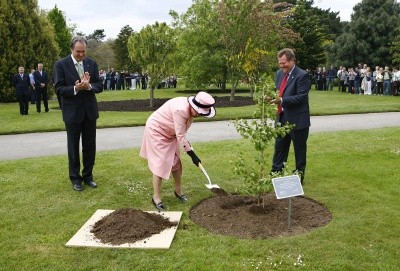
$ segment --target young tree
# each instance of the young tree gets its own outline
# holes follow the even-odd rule
[[[69,54],[70,52],[70,42],[72,38],[72,34],[69,29],[66,22],[65,16],[63,12],[57,8],[57,4],[56,6],[47,13],[47,17],[52,25],[54,30],[55,35],[55,39],[60,49],[60,53],[59,57],[63,57]]]
[[[133,62],[135,61],[142,66],[144,71],[148,73],[149,78],[150,96],[150,107],[154,108],[154,90],[162,79],[168,76],[170,71],[171,56],[176,48],[176,43],[174,37],[174,30],[165,23],[159,23],[157,22],[152,25],[148,25],[139,32],[134,34],[129,38],[128,45],[129,55]]]
[[[26,71],[37,66],[37,62],[42,62],[48,71],[52,71],[52,65],[59,55],[59,50],[54,38],[53,28],[44,14],[39,14],[38,8],[36,0],[16,0],[14,1],[0,0],[0,96],[0,101],[9,101],[14,100],[13,96],[14,90],[11,83],[12,75],[17,72],[18,66],[24,66]]]

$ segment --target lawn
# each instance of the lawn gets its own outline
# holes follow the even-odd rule
[[[352,95],[335,91],[315,91],[313,89],[310,93],[310,109],[312,115],[322,115],[377,112],[400,111],[400,97],[386,96],[374,96]],[[56,100],[51,100],[49,104],[50,108],[50,113],[36,113],[35,107],[30,105],[30,116],[19,116],[18,103],[0,104],[0,117],[2,124],[0,127],[0,134],[10,134],[34,132],[55,131],[60,131],[65,129],[61,114]],[[116,127],[123,127],[140,126],[144,125],[151,112],[106,112],[102,111],[98,120],[97,128]],[[105,91],[97,95],[99,101],[107,101],[137,99],[149,99],[149,91],[138,90],[134,91],[124,90],[126,91]],[[227,120],[239,118],[251,118],[256,106],[244,106],[246,107],[224,108],[217,108],[217,115],[213,120]],[[189,96],[197,92],[182,88],[178,89],[163,89],[155,91],[155,98],[170,98],[178,96]],[[214,90],[209,90],[212,95],[223,95],[228,96],[229,92],[221,92]],[[247,91],[241,89],[237,95],[248,95]],[[195,121],[201,121],[205,119],[200,118]]]
[[[255,240],[240,239],[213,234],[193,223],[188,217],[189,209],[199,201],[213,194],[203,185],[206,181],[200,170],[193,165],[187,156],[183,156],[184,174],[184,189],[190,200],[186,205],[174,198],[172,182],[165,182],[163,186],[165,203],[170,211],[183,211],[183,216],[170,250],[68,248],[64,245],[97,209],[113,209],[128,207],[144,210],[154,210],[150,200],[152,192],[150,178],[145,161],[138,156],[139,149],[98,152],[94,175],[99,185],[98,189],[86,189],[82,192],[74,192],[68,180],[66,155],[13,161],[0,161],[0,206],[0,270],[119,270],[342,270],[397,270],[400,265],[400,244],[398,240],[398,231],[400,206],[399,159],[400,151],[398,135],[400,128],[344,132],[314,133],[310,135],[307,174],[304,187],[305,195],[325,205],[333,215],[332,221],[326,226],[302,235]],[[196,148],[211,178],[228,192],[233,192],[242,182],[240,178],[234,175],[231,162],[235,160],[238,152],[245,152],[247,161],[252,161],[250,143],[244,140],[197,143]]]

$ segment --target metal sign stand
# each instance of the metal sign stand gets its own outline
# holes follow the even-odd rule
[[[304,192],[300,181],[300,177],[297,175],[289,175],[291,176],[286,176],[277,178],[273,178],[272,181],[275,192],[277,199],[289,198],[288,199],[288,227],[289,229],[291,225],[291,221],[292,205],[291,198],[295,196],[304,195]]]

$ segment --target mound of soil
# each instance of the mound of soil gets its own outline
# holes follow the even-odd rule
[[[172,222],[168,219],[158,214],[143,212],[142,211],[128,208],[122,208],[117,210],[116,210],[95,223],[91,232],[99,239],[104,243],[109,243],[114,245],[118,245],[126,243],[133,243],[159,233],[166,229],[177,225],[177,222]]]
[[[169,99],[154,99],[154,108],[150,108],[150,103],[149,99],[146,100],[135,100],[113,101],[104,101],[98,102],[98,107],[100,111],[130,111],[134,112],[153,111],[160,107],[164,103]],[[217,97],[215,96],[214,98],[216,102],[215,105],[216,108],[221,107],[237,107],[251,105],[256,104],[252,97],[235,96],[235,101],[230,101],[230,96]]]
[[[264,207],[257,204],[257,199],[249,196],[235,195],[229,195],[224,196],[219,193],[219,195],[201,201],[190,210],[189,218],[199,225],[214,233],[224,235],[253,239],[301,234],[323,226],[327,224],[331,221],[332,217],[331,213],[321,204],[307,197],[297,197],[291,198],[291,224],[289,229],[288,224],[288,215],[289,199],[276,199],[275,194],[271,193],[263,195],[264,199]]]

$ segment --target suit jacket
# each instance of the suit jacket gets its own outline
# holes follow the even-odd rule
[[[35,71],[33,75],[34,75],[35,87],[36,88],[42,88],[41,85],[41,83],[45,83],[43,84],[47,85],[43,88],[46,89],[49,82],[48,74],[43,70],[42,71],[42,76],[39,71]]]
[[[310,126],[310,122],[309,101],[308,94],[311,87],[311,79],[308,73],[296,66],[295,66],[290,75],[286,84],[282,97],[282,106],[285,120],[290,122],[291,124],[295,124],[294,130],[306,128]],[[275,85],[278,90],[284,77],[284,73],[280,70],[279,70],[276,75]],[[281,114],[277,113],[276,121],[280,123],[280,115]]]
[[[99,73],[97,64],[93,59],[86,57],[83,61],[84,72],[89,72],[90,78],[91,90],[79,91],[75,96],[74,91],[74,86],[76,81],[80,79],[71,56],[70,54],[68,56],[59,60],[55,63],[54,72],[55,87],[58,95],[61,95],[63,120],[69,123],[79,123],[83,121],[86,114],[89,120],[96,120],[99,116],[97,102],[95,95],[95,93],[99,93],[103,91],[103,85],[99,77]]]
[[[29,85],[30,87],[30,80],[29,75],[24,73],[22,79],[19,73],[18,73],[14,75],[13,80],[13,85],[15,86],[16,90],[16,95],[19,96],[23,94],[29,94],[30,92]]]

